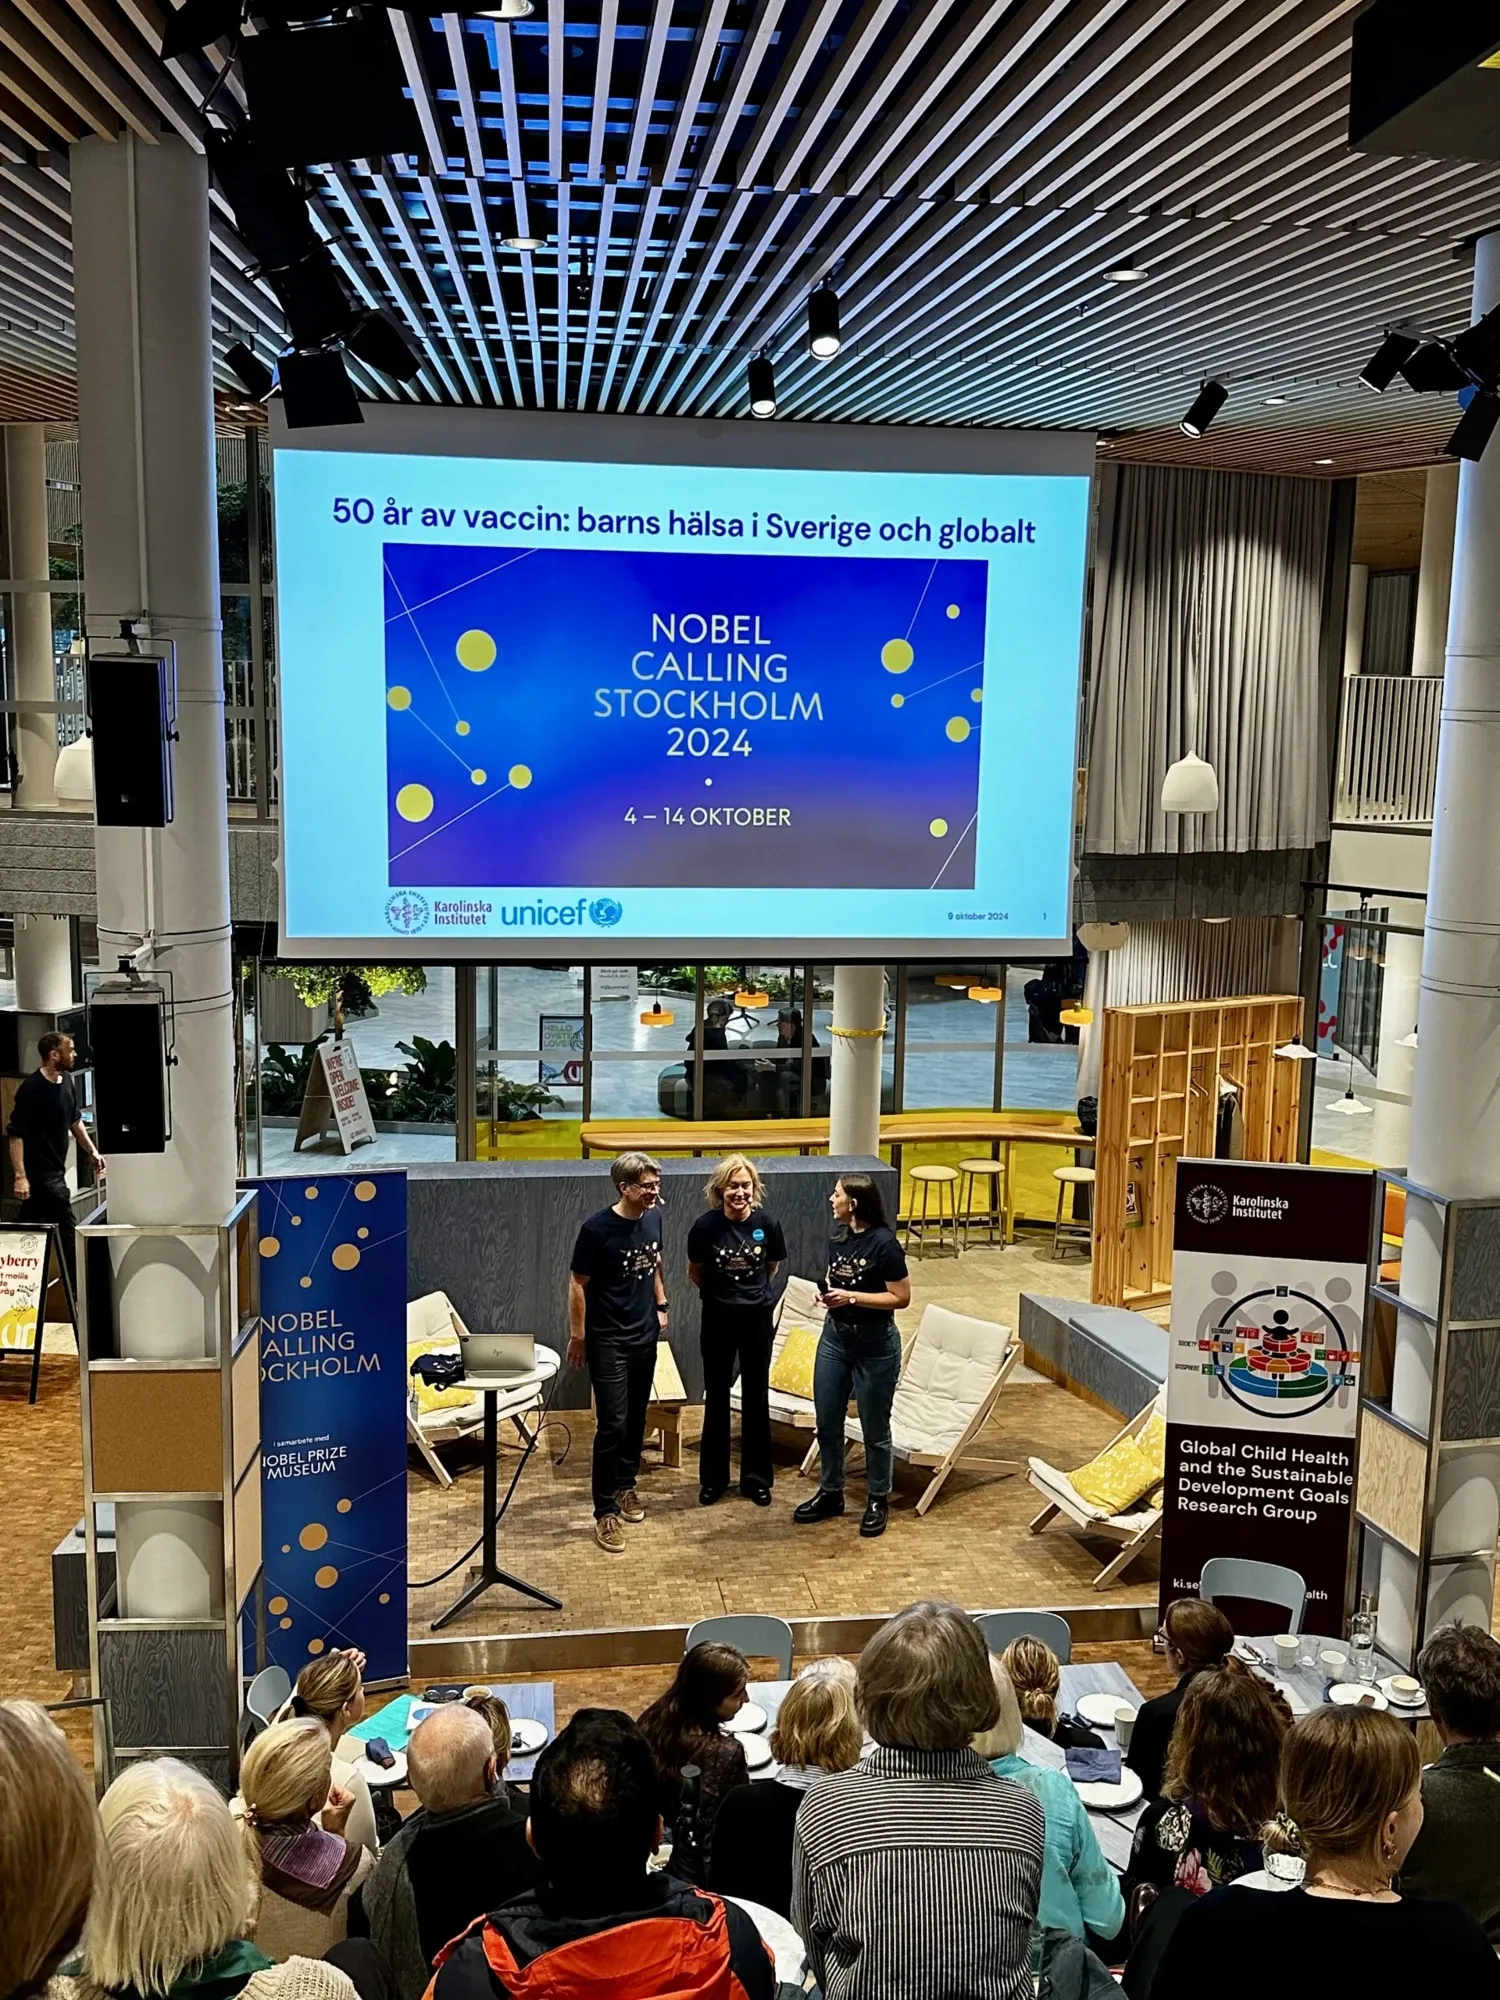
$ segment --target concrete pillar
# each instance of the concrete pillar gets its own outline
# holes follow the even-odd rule
[[[3,426],[3,515],[5,576],[18,581],[43,581],[49,577],[44,427],[39,424],[10,424]],[[51,598],[46,592],[15,592],[10,600],[18,700],[56,702]],[[16,734],[19,775],[16,802],[22,809],[54,804],[52,777],[57,755],[56,713],[18,714]]]
[[[1422,948],[1421,936],[1387,934],[1384,943],[1384,970],[1379,1039],[1377,1049],[1375,1081],[1377,1092],[1398,1094],[1407,1101],[1393,1102],[1380,1094],[1374,1098],[1371,1131],[1371,1159],[1385,1167],[1405,1167],[1410,1143],[1410,1099],[1416,1052],[1406,1042],[1417,1022]],[[1403,900],[1390,903],[1390,922],[1416,927],[1423,923],[1423,904]]]
[[[1500,873],[1493,864],[1500,838],[1500,561],[1500,448],[1461,469],[1419,1008],[1420,1043],[1415,1062],[1408,1170],[1411,1181],[1448,1197],[1493,1196],[1500,1190],[1500,1125],[1493,1108],[1500,1095]],[[1437,1485],[1435,1552],[1493,1549],[1500,1531],[1500,1453],[1483,1448],[1446,1457]],[[1432,1337],[1414,1314],[1399,1314],[1392,1391],[1392,1411],[1405,1421],[1427,1427],[1434,1357]],[[1401,1282],[1402,1298],[1430,1313],[1438,1304],[1441,1216],[1430,1203],[1408,1200]],[[1490,1628],[1492,1584],[1479,1563],[1435,1567],[1427,1607],[1428,1625],[1458,1616]],[[1389,1544],[1382,1548],[1381,1631],[1398,1649],[1410,1641],[1417,1583],[1414,1564]],[[1500,302],[1500,231],[1476,245],[1474,318]]]
[[[1350,566],[1346,615],[1343,672],[1345,678],[1357,676],[1362,670],[1363,648],[1369,572],[1368,565],[1355,563]]]
[[[15,920],[14,950],[16,1005],[20,1011],[55,1014],[69,1007],[74,1002],[70,924],[67,916],[43,915],[18,915]]]
[[[878,1154],[883,1040],[878,1032],[884,1025],[884,966],[839,966],[834,969],[832,1048],[830,1068],[830,1151],[836,1154]]]
[[[1415,617],[1412,668],[1412,677],[1435,677],[1443,674],[1447,647],[1460,472],[1458,461],[1446,461],[1427,470],[1421,550]]]
[[[176,817],[165,830],[97,829],[96,848],[101,963],[107,968],[147,941],[173,980],[176,1067],[170,1073],[173,1136],[164,1154],[112,1157],[107,1190],[112,1223],[218,1223],[234,1197],[235,1141],[226,798],[209,302],[208,190],[204,159],[173,136],[147,146],[128,133],[115,143],[86,138],[71,149],[80,447],[89,637],[96,650],[118,645],[121,621],[146,619],[151,639],[176,642],[179,741],[174,746]],[[152,1504],[118,1508],[118,1552],[123,1615],[173,1618],[217,1613],[222,1595],[222,1529],[216,1507]],[[211,1253],[166,1237],[137,1240],[116,1262],[121,1352],[129,1358],[185,1358],[213,1352],[217,1336],[216,1277]]]

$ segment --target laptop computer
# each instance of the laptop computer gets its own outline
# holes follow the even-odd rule
[[[460,1343],[466,1374],[485,1377],[512,1376],[519,1378],[534,1372],[536,1365],[534,1336],[518,1333],[482,1333],[468,1332],[460,1335]]]

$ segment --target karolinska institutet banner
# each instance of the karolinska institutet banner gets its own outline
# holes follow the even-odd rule
[[[406,1287],[406,1177],[401,1171],[262,1180],[258,1182],[261,1301],[261,1415],[267,1658],[295,1677],[308,1660],[334,1648],[356,1646],[368,1655],[367,1678],[403,1677],[407,1669],[406,1583],[407,1563],[405,1317]]]
[[[1359,1377],[1373,1182],[1368,1174],[1296,1166],[1183,1160],[1178,1167],[1166,1414],[1167,1446],[1161,1565],[1161,1605],[1197,1591],[1203,1563],[1212,1556],[1252,1558],[1294,1567],[1308,1582],[1305,1629],[1325,1634],[1341,1631],[1354,1505]]]

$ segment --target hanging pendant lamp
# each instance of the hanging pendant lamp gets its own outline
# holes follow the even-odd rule
[[[1184,814],[1207,814],[1217,812],[1220,801],[1219,783],[1214,767],[1190,751],[1170,766],[1165,775],[1160,798],[1160,808],[1163,813]]]

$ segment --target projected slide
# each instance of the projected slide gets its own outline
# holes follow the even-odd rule
[[[1066,471],[1016,473],[625,462],[602,451],[661,428],[582,418],[570,437],[599,438],[601,457],[583,460],[370,448],[426,422],[456,442],[499,423],[502,435],[536,435],[514,417],[370,409],[360,450],[319,450],[300,434],[275,436],[285,950],[302,952],[630,958],[715,939],[753,950],[969,950],[1059,943],[1068,936],[1080,633],[1089,484],[1076,441],[1054,446]],[[932,448],[873,432],[860,450],[913,455]],[[996,450],[970,433],[947,449],[980,463]]]
[[[514,880],[552,888],[597,881],[605,854],[611,883],[634,886],[973,888],[983,690],[986,565],[974,560],[822,556],[694,555],[391,544],[384,548],[390,883],[481,887]]]

